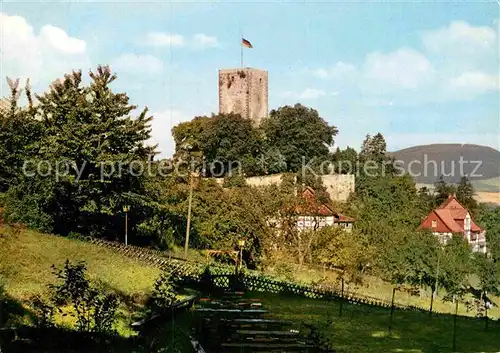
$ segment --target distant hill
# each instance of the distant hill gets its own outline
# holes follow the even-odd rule
[[[398,161],[398,164],[411,174],[417,183],[428,184],[432,184],[437,180],[440,175],[444,175],[445,180],[448,182],[458,183],[462,175],[466,175],[475,183],[481,180],[493,179],[500,176],[500,151],[494,149],[490,147],[468,144],[433,144],[412,147],[389,153]]]

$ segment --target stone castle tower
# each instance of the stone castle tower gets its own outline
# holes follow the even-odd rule
[[[260,120],[268,116],[268,75],[267,71],[251,68],[242,68],[238,69],[227,69],[219,70],[219,113],[238,113],[243,117],[252,120],[256,125],[260,125]]]

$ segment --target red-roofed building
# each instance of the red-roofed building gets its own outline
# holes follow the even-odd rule
[[[352,230],[354,219],[343,215],[335,211],[330,205],[319,202],[313,189],[307,186],[302,193],[302,203],[296,206],[295,211],[297,215],[297,228],[301,230],[306,229],[318,229],[327,226],[339,226],[349,232]]]
[[[475,223],[467,209],[459,202],[455,196],[450,195],[446,201],[436,209],[431,212],[422,222],[418,229],[430,229],[434,235],[438,236],[441,242],[445,243],[451,238],[453,234],[462,234],[472,247],[472,251],[486,253],[487,251],[486,245],[485,230],[480,227]]]

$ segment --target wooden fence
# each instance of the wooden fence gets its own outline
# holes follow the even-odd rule
[[[404,310],[429,311],[427,307],[400,304],[385,300],[350,291],[343,292],[337,287],[321,285],[308,285],[278,280],[271,276],[265,275],[257,271],[246,271],[240,280],[247,290],[273,293],[292,294],[315,299],[339,299],[354,304],[363,304],[389,308],[393,307]],[[197,281],[206,268],[205,264],[186,260],[173,256],[168,252],[145,248],[97,239],[90,239],[91,243],[105,247],[126,256],[159,268],[175,275]],[[234,266],[217,263],[210,266],[210,270],[213,282],[219,288],[228,289],[232,283],[231,279],[234,275]],[[434,314],[440,312],[433,310]]]

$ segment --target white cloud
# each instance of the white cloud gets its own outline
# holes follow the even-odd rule
[[[175,34],[159,32],[151,32],[147,34],[145,39],[143,43],[149,46],[158,47],[188,47],[196,49],[200,49],[217,47],[221,46],[217,38],[217,37],[201,33],[196,34],[188,38],[184,36],[179,34]]]
[[[158,58],[152,55],[123,54],[115,60],[113,64],[111,65],[114,71],[120,72],[120,71],[124,72],[142,74],[155,74],[160,73],[164,70],[163,62]]]
[[[363,66],[363,76],[369,88],[377,91],[381,89],[385,91],[389,88],[414,90],[427,82],[432,74],[432,69],[431,64],[423,54],[412,49],[406,48],[402,48],[397,51],[385,54],[377,52],[368,55]]]
[[[498,26],[490,27],[487,26],[477,27],[472,26],[466,22],[460,21],[454,21],[449,26],[432,31],[427,31],[422,34],[422,44],[427,51],[430,58],[434,61],[443,63],[442,70],[445,74],[453,76],[457,75],[465,71],[480,70],[493,71],[498,72],[499,62],[498,39]]]
[[[193,45],[198,48],[217,47],[220,45],[217,38],[214,36],[209,36],[205,34],[199,33],[200,34],[195,34],[193,37]]]
[[[486,26],[482,27],[474,27],[463,21],[454,21],[448,26],[437,30],[424,32],[422,36],[422,41],[426,49],[431,52],[446,53],[475,53],[479,50],[488,50],[497,46],[497,36],[494,29]]]
[[[304,91],[300,92],[286,91],[281,94],[282,97],[297,99],[311,100],[316,99],[317,99],[326,95],[326,92],[322,90],[311,88],[306,88]]]
[[[51,25],[47,25],[41,28],[40,35],[53,47],[63,53],[72,54],[80,54],[85,52],[86,48],[86,42],[77,38],[69,37],[65,31],[57,27]]]
[[[354,65],[346,63],[339,61],[335,65],[328,69],[320,68],[313,71],[313,75],[323,79],[333,79],[350,78],[348,77],[354,78],[358,73],[356,68]]]
[[[2,39],[0,76],[2,80],[2,87],[6,87],[3,80],[6,76],[23,79],[30,78],[35,90],[45,89],[54,79],[74,70],[90,68],[90,61],[86,51],[86,42],[82,39],[71,37],[62,29],[51,25],[44,25],[38,34],[34,29],[22,16],[10,16],[5,13],[0,13],[0,35]]]
[[[338,62],[330,68],[320,68],[309,72],[318,78],[330,80],[330,88],[359,97],[367,105],[415,104],[438,101],[471,99],[488,91],[498,90],[499,65],[498,38],[497,32],[491,27],[475,27],[463,21],[455,21],[446,27],[422,33],[421,38],[424,51],[403,47],[389,53],[374,52],[367,54],[362,63],[356,66],[350,63]]]
[[[146,35],[145,44],[151,46],[159,47],[168,46],[183,46],[185,43],[183,35],[158,32],[151,32]]]
[[[459,76],[452,79],[451,82],[451,86],[455,88],[464,89],[470,89],[482,91],[495,90],[499,90],[500,80],[500,76],[491,75],[478,71],[474,71],[472,72],[466,72]]]
[[[182,122],[188,121],[193,117],[179,110],[170,108],[162,111],[153,113],[152,130],[152,136],[149,142],[151,144],[159,144],[158,149],[160,153],[160,157],[168,157],[172,156],[175,150],[175,143],[171,132],[172,128]]]

